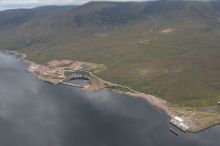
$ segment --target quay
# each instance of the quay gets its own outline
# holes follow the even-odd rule
[[[190,127],[184,123],[184,120],[182,118],[175,116],[171,118],[170,123],[180,129],[181,131],[186,132],[188,130],[189,130]]]

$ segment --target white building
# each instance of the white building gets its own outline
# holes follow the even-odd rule
[[[174,119],[178,121],[180,123],[184,122],[183,121],[183,119],[179,117],[175,116]]]

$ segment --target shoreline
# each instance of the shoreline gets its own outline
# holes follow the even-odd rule
[[[82,91],[89,92],[94,92],[105,88],[113,90],[113,91],[118,93],[123,94],[134,97],[141,98],[147,101],[148,103],[162,111],[167,115],[169,119],[171,124],[175,125],[178,128],[184,132],[198,133],[212,127],[216,126],[220,124],[220,122],[213,124],[209,124],[205,123],[202,127],[202,124],[199,126],[195,124],[197,121],[193,123],[192,121],[193,121],[190,116],[187,117],[188,112],[183,116],[178,116],[185,112],[187,112],[182,109],[179,109],[171,108],[168,102],[167,101],[152,95],[150,95],[136,91],[128,87],[112,83],[104,80],[95,75],[91,72],[87,71],[83,71],[81,72],[87,73],[96,80],[93,81],[93,82],[84,88],[82,88]],[[35,64],[37,63],[24,59],[26,58],[26,54],[22,54],[15,51],[5,50],[0,50],[0,52],[10,53],[18,57],[19,57],[24,64],[27,65],[28,70],[29,69],[31,65]],[[56,85],[56,84],[63,83],[63,81],[57,82],[59,83],[53,82],[51,82],[42,78],[41,77],[40,75],[35,72],[31,72],[29,73],[33,73],[38,79],[49,82]],[[118,89],[114,89],[110,87],[118,87],[129,90],[130,91],[122,91]],[[62,71],[63,75],[66,80],[65,70]],[[193,125],[188,125],[191,121]],[[187,122],[185,122],[185,119],[188,119]],[[108,86],[105,85],[107,84]]]

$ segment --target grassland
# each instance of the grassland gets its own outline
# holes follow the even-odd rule
[[[220,100],[220,67],[219,69],[220,63],[219,56],[220,52],[218,39],[220,35],[219,27],[200,26],[198,22],[187,24],[180,23],[168,24],[160,26],[158,21],[159,26],[145,36],[142,35],[155,25],[152,23],[131,24],[126,27],[120,28],[120,32],[114,31],[109,31],[105,32],[109,36],[101,37],[91,36],[87,38],[79,40],[65,40],[66,42],[62,43],[63,40],[51,41],[54,43],[44,44],[39,44],[31,49],[28,47],[18,51],[20,51],[28,54],[28,58],[40,63],[44,63],[56,59],[71,59],[89,62],[101,63],[107,66],[106,70],[97,74],[99,77],[112,82],[131,87],[136,90],[146,93],[152,94],[167,100],[180,106],[211,106],[216,105],[217,101]],[[155,36],[157,39],[151,41],[146,44],[140,44],[140,41],[149,39]],[[160,32],[168,28],[172,28],[173,32],[166,34]],[[206,29],[207,27],[211,28],[207,33]]]

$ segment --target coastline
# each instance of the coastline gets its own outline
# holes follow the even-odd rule
[[[187,117],[189,113],[193,115],[195,114],[190,112],[192,111],[184,111],[184,109],[175,108],[170,105],[167,101],[152,95],[147,95],[147,94],[136,91],[128,87],[112,83],[104,80],[98,77],[91,72],[89,71],[81,71],[90,75],[94,79],[93,82],[94,84],[89,85],[82,89],[83,91],[90,92],[94,92],[98,90],[100,90],[104,88],[108,88],[111,89],[111,87],[117,87],[124,88],[129,91],[123,91],[116,89],[112,89],[116,92],[134,97],[145,99],[148,103],[166,113],[169,118],[170,122],[171,121],[176,119],[176,117],[180,117],[184,122],[179,122],[175,126],[175,121],[174,123],[175,127],[176,126],[183,131],[186,132],[198,133],[199,132],[220,124],[220,122],[213,124],[207,124],[207,123],[199,125],[199,126],[195,124],[197,121],[193,123],[191,117],[190,118],[191,115]],[[22,54],[14,51],[4,50],[0,51],[3,52],[10,53],[12,54],[19,57],[24,64],[27,65],[28,69],[32,64],[36,64],[37,63],[24,59],[26,58],[26,54]],[[188,127],[188,123],[192,122],[192,125],[189,125],[189,128],[185,129],[178,125],[181,123],[185,124],[185,121],[186,121]],[[45,81],[49,81],[42,78],[35,72],[31,72],[41,80]],[[51,82],[52,84],[56,84],[64,82],[62,81],[60,82]],[[63,71],[63,75],[65,78],[66,80],[65,71]],[[189,119],[187,120],[184,119]]]

